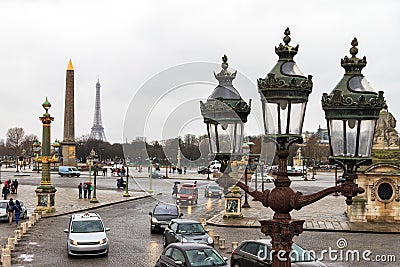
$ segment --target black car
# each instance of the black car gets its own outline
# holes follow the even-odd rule
[[[183,216],[183,214],[179,212],[179,208],[176,204],[162,203],[158,202],[155,207],[154,206],[153,212],[149,212],[150,217],[151,215],[150,225],[150,229],[151,233],[155,233],[157,231],[161,231],[169,224],[171,220]]]
[[[184,219],[173,219],[165,230],[163,234],[163,246],[165,247],[169,244],[176,242],[184,243],[189,242],[200,243],[212,246],[214,245],[214,240],[208,235],[203,226],[200,222],[194,220]]]
[[[211,170],[208,168],[204,166],[202,166],[198,168],[198,174],[211,174]]]
[[[247,240],[242,242],[236,249],[232,251],[231,260],[231,267],[263,267],[272,266],[272,251],[271,239],[260,239],[258,240]],[[292,252],[290,253],[291,263],[291,267],[326,267],[326,265],[315,259],[313,257],[310,252],[293,243],[292,248]]]
[[[206,267],[216,266],[225,267],[229,267],[226,261],[227,257],[223,257],[213,248],[203,244],[191,243],[174,243],[165,248],[157,262],[155,266],[158,267],[180,267],[184,266],[189,267],[199,266]]]

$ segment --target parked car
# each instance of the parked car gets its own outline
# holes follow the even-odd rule
[[[182,184],[180,189],[179,190],[177,195],[176,202],[178,205],[181,204],[189,204],[189,205],[198,203],[198,190],[196,184]]]
[[[257,182],[262,182],[263,179],[264,181],[265,182],[274,182],[274,177],[271,176],[265,173],[264,173],[262,177],[261,173],[257,173],[257,175],[255,174],[253,174],[251,178],[251,182],[255,182],[257,176]]]
[[[221,163],[217,160],[213,160],[210,165],[210,169],[215,169],[219,170],[221,167]]]
[[[165,176],[160,174],[159,172],[152,172],[152,179],[160,179],[165,178]],[[149,176],[150,178],[150,173]]]
[[[164,230],[164,227],[167,226],[172,219],[175,219],[183,216],[183,214],[179,212],[179,208],[176,204],[162,203],[158,202],[155,207],[154,206],[153,212],[148,212],[151,217],[150,223],[150,227],[151,233],[156,233],[154,232]]]
[[[200,222],[194,220],[184,219],[173,219],[169,224],[165,230],[163,234],[163,246],[165,247],[169,244],[177,242],[183,243],[187,242],[191,242],[205,244],[213,247],[214,243],[213,238],[211,238],[205,230],[203,226]]]
[[[208,184],[205,188],[204,192],[204,196],[207,197],[216,197],[221,198],[223,194],[223,189],[216,184]]]
[[[75,176],[78,177],[80,176],[80,172],[76,167],[72,166],[59,166],[58,173],[61,177],[65,176],[70,177],[71,175],[71,177]]]
[[[9,201],[10,200],[0,200],[0,220],[3,221],[8,221],[9,219],[8,213],[7,210],[7,205]],[[20,216],[21,219],[26,219],[28,216],[27,210],[23,202],[19,200],[20,205],[22,210]],[[13,219],[15,219],[15,217],[13,214]],[[15,199],[14,202],[15,204]]]
[[[74,214],[71,216],[68,228],[63,231],[68,234],[67,242],[67,246],[68,256],[93,255],[103,255],[108,256],[109,250],[109,242],[106,233],[111,228],[105,228],[102,220],[100,216],[96,213],[90,213],[82,213]]]
[[[231,266],[235,267],[272,266],[272,251],[271,239],[259,239],[257,240],[247,240],[242,242],[236,249],[232,251],[231,260]],[[294,243],[292,245],[292,251],[290,255],[291,259],[291,266],[294,267],[326,267],[326,265],[319,261],[313,258],[311,254],[306,250]]]
[[[210,267],[212,266],[229,267],[227,263],[227,257],[223,257],[213,248],[203,244],[191,243],[172,243],[166,247],[156,263],[155,267],[162,267],[166,266],[175,267],[180,267],[184,266],[189,267],[195,266]]]
[[[206,166],[200,166],[202,167],[198,167],[198,174],[211,174],[211,172],[210,168],[204,167]]]

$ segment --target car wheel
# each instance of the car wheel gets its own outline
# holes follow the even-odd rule
[[[240,267],[240,266],[239,262],[234,262],[232,266],[233,267]]]
[[[62,177],[65,175],[61,174],[61,178]]]
[[[162,241],[164,248],[167,247],[168,244],[166,238],[164,234],[163,236],[163,240]]]
[[[78,179],[80,176],[81,175],[77,175]]]
[[[22,216],[23,221],[24,220],[27,219],[27,211],[25,211]]]
[[[151,225],[150,228],[150,233],[153,234],[155,233],[155,227],[154,229]]]

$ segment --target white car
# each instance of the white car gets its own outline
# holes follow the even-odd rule
[[[271,176],[264,173],[262,177],[261,173],[257,173],[257,182],[262,182],[262,178],[264,181],[265,182],[274,182],[274,177]],[[251,180],[251,182],[255,182],[256,178],[256,174],[253,174]]]
[[[215,160],[213,161],[212,161],[210,165],[210,169],[219,170],[221,167],[221,163],[219,161]]]
[[[110,230],[109,228],[104,228],[103,222],[99,215],[95,213],[85,213],[81,213],[72,215],[68,228],[63,231],[68,234],[67,242],[68,256],[93,255],[103,255],[108,256],[109,250],[109,244],[106,232]]]

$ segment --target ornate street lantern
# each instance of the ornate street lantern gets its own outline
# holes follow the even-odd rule
[[[362,59],[356,57],[358,50],[358,43],[355,37],[351,43],[350,53],[352,57],[348,58],[346,55],[341,61],[341,65],[345,70],[345,74],[330,94],[324,93],[322,99],[322,106],[325,112],[328,127],[331,155],[330,160],[341,165],[344,169],[344,178],[349,186],[356,177],[356,169],[362,165],[370,165],[372,162],[371,153],[375,127],[379,114],[385,103],[383,96],[383,92],[376,93],[369,84],[361,72],[361,71],[367,64],[365,55]],[[352,204],[352,199],[350,194],[346,200],[347,204]]]
[[[296,64],[293,58],[298,52],[298,44],[295,48],[289,45],[290,40],[291,42],[289,27],[285,31],[284,44],[280,43],[278,47],[275,47],[275,53],[280,57],[277,63],[272,69],[265,79],[258,79],[258,86],[261,97],[263,112],[265,134],[268,139],[275,142],[279,145],[278,149],[286,149],[293,143],[302,143],[302,139],[301,135],[306,107],[308,101],[308,97],[312,90],[312,76],[305,77]]]
[[[207,130],[209,139],[210,151],[215,158],[221,162],[221,170],[224,174],[217,182],[223,187],[226,188],[236,183],[234,181],[228,182],[229,175],[225,174],[225,170],[232,159],[240,158],[242,155],[242,148],[244,124],[247,122],[247,117],[250,112],[250,106],[243,100],[238,92],[231,83],[235,78],[237,72],[232,73],[228,70],[227,55],[222,56],[221,72],[217,74],[214,73],[215,78],[219,81],[219,84],[208,98],[206,103],[200,102],[200,107],[202,115],[207,126]]]

